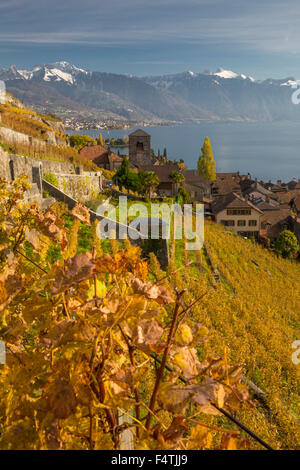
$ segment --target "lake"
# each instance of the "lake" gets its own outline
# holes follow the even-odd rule
[[[142,128],[151,135],[151,146],[157,153],[158,147],[163,153],[163,148],[167,147],[168,158],[178,160],[183,157],[187,167],[191,169],[197,167],[197,162],[205,136],[210,138],[218,172],[226,172],[239,171],[244,174],[249,172],[251,176],[259,179],[276,181],[278,179],[289,181],[295,176],[300,179],[300,123],[286,122],[260,123],[242,123],[206,123],[191,125],[148,127]],[[138,128],[133,128],[129,130],[100,130],[104,139],[122,137]],[[69,134],[77,133],[86,134],[96,138],[99,134],[99,130],[88,130],[84,131],[68,131]],[[129,151],[126,149],[120,149],[121,154]]]

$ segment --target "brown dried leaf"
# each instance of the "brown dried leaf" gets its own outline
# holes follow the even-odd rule
[[[186,431],[187,427],[184,423],[184,419],[186,419],[182,416],[175,416],[171,424],[168,429],[163,432],[163,437],[165,441],[171,441],[175,443],[177,443],[180,438],[181,438],[183,433]]]
[[[25,239],[34,247],[37,251],[40,245],[40,233],[35,229],[29,229],[27,226],[25,229]]]
[[[155,300],[161,304],[168,304],[174,302],[174,301],[170,293],[166,287],[157,285],[150,282],[144,282],[137,278],[133,278],[132,285],[134,292],[144,295],[149,299]]]
[[[57,379],[51,383],[47,386],[45,391],[45,395],[48,400],[49,406],[56,418],[61,419],[65,419],[75,412],[77,404],[75,394],[71,385],[68,381],[59,379]]]
[[[150,354],[154,352],[159,353],[164,349],[165,345],[161,342],[161,338],[163,333],[163,329],[156,320],[141,320],[138,324],[132,335],[133,344],[147,354]]]
[[[44,214],[40,213],[36,207],[32,206],[30,211],[30,215],[34,217],[38,228],[42,233],[53,241],[60,244],[63,252],[66,247],[66,236],[65,231],[60,228],[56,225],[57,221],[57,217],[53,212],[49,210]]]
[[[92,343],[94,339],[96,332],[95,328],[93,328],[85,319],[81,319],[78,321],[68,321],[68,325],[65,325],[63,334],[60,338],[55,344],[56,347],[60,346],[69,342],[81,342]]]
[[[118,395],[119,394],[129,393],[131,392],[131,388],[130,387],[132,384],[133,379],[131,370],[128,367],[126,370],[122,369],[119,370],[114,374],[110,376],[109,385],[113,392]]]
[[[201,371],[202,367],[200,362],[197,356],[197,352],[195,348],[190,348],[186,346],[184,347],[179,347],[174,350],[172,350],[170,356],[174,365],[175,369],[187,379],[198,376]]]
[[[5,265],[2,267],[0,275],[0,282],[2,282],[6,281],[9,276],[14,276],[18,261],[14,254],[9,248],[4,248],[0,253],[1,259],[5,259]]]
[[[165,382],[160,385],[158,400],[161,406],[169,412],[174,413],[182,414],[187,406],[190,402],[193,395],[193,390],[189,387],[182,386],[170,383],[171,382]]]
[[[52,293],[54,295],[65,290],[75,284],[77,284],[92,277],[95,271],[95,264],[90,253],[81,253],[76,255],[72,258],[67,258],[64,269],[59,269],[55,274],[55,280],[53,284],[53,288]]]
[[[193,391],[193,400],[196,405],[201,406],[206,405],[216,400],[219,388],[222,386],[212,378],[208,377],[203,383],[197,384],[190,387]]]
[[[85,207],[82,203],[78,202],[71,212],[72,216],[76,218],[80,221],[86,224],[90,225],[90,213],[87,207]]]

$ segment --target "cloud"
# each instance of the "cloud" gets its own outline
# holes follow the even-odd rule
[[[297,0],[288,0],[283,3],[281,0],[254,0],[250,2],[243,0],[113,0],[108,2],[101,0],[75,0],[62,2],[57,0],[1,0],[0,40],[7,44],[76,44],[109,46],[135,44],[177,43],[188,44],[214,44],[233,45],[252,50],[271,52],[292,53],[296,54],[300,52],[300,30],[297,25],[300,15],[300,5]]]

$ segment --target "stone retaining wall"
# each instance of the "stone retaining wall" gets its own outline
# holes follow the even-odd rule
[[[49,172],[54,173],[77,174],[81,174],[81,169],[71,163],[48,160],[41,160],[14,154],[9,154],[0,147],[0,176],[8,180],[9,182],[16,178],[22,173],[27,175],[29,182],[35,182],[32,169],[35,167],[40,167],[43,174]]]
[[[58,182],[58,189],[82,202],[86,202],[96,198],[98,194],[102,191],[102,172],[97,172],[99,173],[89,175],[85,174],[81,175],[67,174],[61,174],[55,173],[55,176]]]

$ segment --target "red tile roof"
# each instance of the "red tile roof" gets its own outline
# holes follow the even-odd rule
[[[288,224],[291,219],[290,209],[288,208],[279,206],[278,209],[266,212],[261,218],[261,235],[266,236],[272,238],[276,238],[283,229],[284,224]]]
[[[211,207],[213,214],[217,214],[223,210],[229,208],[245,208],[250,207],[256,211],[262,214],[264,213],[257,207],[248,200],[244,199],[243,197],[238,194],[234,192],[219,197],[212,202]]]
[[[109,160],[115,162],[122,162],[122,157],[120,156],[100,145],[96,145],[94,146],[87,146],[83,147],[80,151],[80,156],[92,161],[97,164],[102,163],[109,163]]]
[[[219,192],[215,194],[218,196],[222,196],[234,191],[240,191],[241,189],[240,185],[241,179],[241,178],[238,171],[234,173],[217,173],[216,178],[217,179],[212,182],[212,188],[217,188]]]
[[[170,173],[173,171],[179,171],[177,164],[169,164],[167,165],[156,166],[154,165],[144,165],[139,168],[143,171],[151,171],[155,172],[159,179],[161,183],[171,183],[171,181],[169,178]]]
[[[277,197],[280,202],[283,203],[288,203],[295,197],[299,196],[299,190],[291,190],[289,191],[277,193]]]
[[[150,136],[150,134],[149,134],[143,130],[141,129],[137,129],[137,130],[129,134],[129,136]]]

